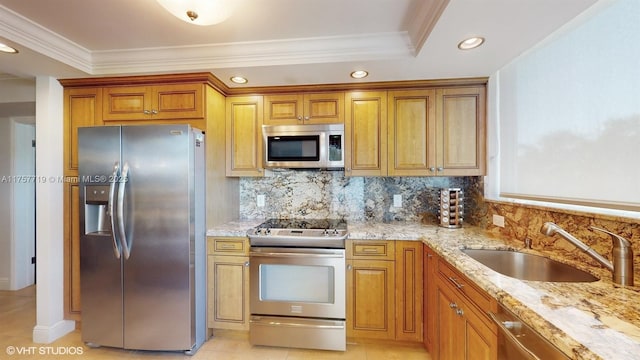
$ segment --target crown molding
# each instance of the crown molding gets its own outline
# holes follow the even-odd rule
[[[28,48],[33,51],[40,53],[53,59],[87,73],[91,73],[92,67],[92,59],[91,52],[87,49],[69,40],[64,37],[45,28],[40,25],[5,7],[0,4],[0,16],[3,20],[0,23],[0,36]]]
[[[161,71],[182,71],[207,70],[215,68],[246,67],[320,63],[364,60],[401,58],[412,56],[415,50],[407,32],[399,32],[358,35],[322,37],[264,41],[213,44],[102,51],[93,51],[93,74],[100,75],[131,73],[145,73]]]
[[[450,1],[451,0],[433,0],[431,1],[417,1],[416,6],[411,12],[411,16],[407,24],[408,32],[415,49],[415,55],[418,55],[441,16]]]

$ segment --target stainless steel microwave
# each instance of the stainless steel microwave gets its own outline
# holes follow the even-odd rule
[[[306,168],[337,169],[344,168],[344,124],[320,124],[318,125],[263,125],[263,137],[265,149],[264,154],[264,168]]]

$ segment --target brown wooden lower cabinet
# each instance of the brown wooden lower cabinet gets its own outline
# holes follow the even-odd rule
[[[435,344],[437,325],[437,314],[436,303],[437,297],[436,288],[436,268],[437,254],[428,246],[424,244],[423,271],[423,289],[424,293],[423,300],[423,321],[424,329],[423,342],[425,349],[430,352],[432,358],[437,359],[437,347]]]
[[[433,336],[430,340],[430,351],[433,359],[497,360],[497,330],[495,326],[487,316],[488,311],[496,311],[497,305],[496,300],[490,297],[442,259],[437,257],[432,251],[425,246],[425,262],[433,261],[430,270],[428,263],[426,272],[427,294],[425,301],[427,316],[425,320],[425,331],[428,335],[432,330]],[[435,282],[435,286],[428,285],[430,281]]]
[[[239,330],[249,330],[249,271],[248,242],[247,238],[208,238],[208,328]]]
[[[352,337],[396,340],[421,342],[423,330],[422,321],[422,299],[423,295],[422,280],[422,243],[418,241],[386,241],[348,240],[347,247],[347,336]]]

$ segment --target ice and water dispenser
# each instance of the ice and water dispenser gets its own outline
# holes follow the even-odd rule
[[[109,195],[109,185],[93,185],[85,187],[85,201],[84,205],[85,209],[85,234],[104,235],[111,234],[110,215],[108,211]]]

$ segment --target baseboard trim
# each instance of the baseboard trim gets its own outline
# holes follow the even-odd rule
[[[33,343],[42,343],[46,344],[50,343],[75,330],[75,321],[69,320],[62,320],[51,326],[40,325],[36,325],[33,330]]]
[[[9,278],[3,277],[4,278],[0,278],[0,290],[11,290],[10,287],[10,285]]]

